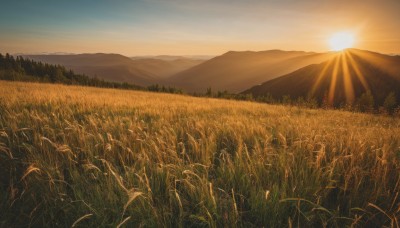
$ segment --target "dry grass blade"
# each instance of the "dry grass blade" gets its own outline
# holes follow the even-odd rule
[[[213,186],[211,182],[209,184],[209,190],[212,201],[215,208],[217,207],[216,199],[215,199],[213,190]]]
[[[271,191],[267,190],[265,192],[265,198],[267,201],[270,193],[270,192]]]
[[[40,173],[40,169],[34,166],[34,164],[31,164],[26,170],[24,174],[21,179],[22,180],[24,180],[27,176],[33,172]]]
[[[236,201],[235,197],[235,193],[233,187],[231,190],[232,195],[232,199],[233,203],[235,216],[239,216],[239,214]]]
[[[42,136],[41,139],[42,141],[46,141],[47,142],[51,145],[56,148],[57,147],[49,138]]]
[[[183,210],[183,208],[182,204],[181,199],[177,191],[176,190],[175,188],[174,193],[175,191],[175,196],[178,201],[180,212],[184,211]]]
[[[127,207],[139,196],[143,194],[144,193],[136,191],[133,189],[131,189],[128,194],[128,200],[126,204],[124,206],[124,211],[126,211]]]
[[[83,216],[78,219],[73,223],[71,227],[75,227],[79,222],[92,216],[94,214],[87,214]]]
[[[110,163],[103,159],[102,160],[107,166],[110,172],[113,176],[117,182],[120,187],[129,195],[130,190],[128,190],[125,186],[122,181],[122,177],[121,177],[115,173],[116,172],[112,169]]]
[[[91,163],[85,163],[87,164],[83,164],[83,166],[86,171],[91,170],[95,170],[99,172],[101,172],[101,171],[98,167]]]
[[[13,159],[13,154],[12,154],[10,149],[6,147],[7,146],[3,143],[0,143],[0,152],[4,152],[10,159]]]
[[[144,193],[136,191],[132,188],[133,189],[127,189],[123,183],[122,181],[122,177],[118,176],[113,169],[112,170],[110,163],[105,160],[103,160],[107,166],[109,170],[114,177],[118,184],[126,193],[128,197],[128,201],[127,202],[124,206],[124,214],[128,206],[139,196],[143,194]]]
[[[393,218],[389,215],[383,210],[381,208],[374,204],[370,203],[368,203],[368,206],[370,206],[376,209],[389,218],[392,222],[393,224]]]
[[[130,215],[129,217],[125,218],[122,222],[118,224],[116,228],[119,228],[127,222],[131,217]]]

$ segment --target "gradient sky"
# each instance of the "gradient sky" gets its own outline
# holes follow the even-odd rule
[[[130,1],[114,0],[83,0],[79,1],[39,0],[0,0],[0,53],[35,53],[48,52],[93,53],[99,52],[124,54],[129,56],[166,54],[181,55],[218,55],[230,50],[252,50],[256,51],[273,49],[316,51],[329,51],[328,38],[338,31],[348,31],[356,34],[356,48],[365,49],[386,53],[400,53],[400,0],[247,0],[134,0]]]

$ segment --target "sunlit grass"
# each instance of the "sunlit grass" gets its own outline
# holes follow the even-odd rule
[[[400,163],[400,121],[395,118],[337,111],[312,110],[295,107],[270,105],[165,94],[42,84],[6,82],[0,81],[0,226],[34,226],[38,227],[71,226],[117,226],[184,227],[188,226],[237,227],[338,226],[397,226],[400,214]]]

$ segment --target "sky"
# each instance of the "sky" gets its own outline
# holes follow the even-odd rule
[[[146,55],[218,55],[231,50],[238,51],[252,50],[257,51],[274,49],[324,52],[330,50],[328,40],[335,33],[344,31],[354,34],[356,42],[353,47],[384,53],[400,53],[400,0],[223,0],[83,0],[79,1],[39,0],[0,0],[0,53],[53,53],[57,52],[68,53],[117,53],[129,56]]]

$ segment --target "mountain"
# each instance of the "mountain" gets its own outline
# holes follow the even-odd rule
[[[194,66],[202,62],[202,60],[182,59],[171,60],[171,61],[156,59],[141,59],[133,60],[125,56],[117,54],[107,54],[100,53],[96,54],[84,54],[62,55],[25,55],[24,57],[37,61],[40,61],[45,63],[62,65],[69,69],[81,74],[85,74],[91,77],[97,77],[109,81],[133,83],[142,86],[147,86],[153,84],[162,83],[165,78],[178,72]]]
[[[132,89],[138,89],[142,90],[143,88],[139,86],[127,83],[109,82],[97,79],[98,78],[91,78],[85,75],[77,74],[61,65],[44,64],[30,59],[19,56],[15,58],[7,53],[3,56],[0,52],[0,80],[17,81],[39,82],[46,83],[52,83],[72,85],[92,86],[96,87],[109,88]],[[175,92],[173,89],[171,92]]]
[[[157,77],[150,73],[137,68],[132,64],[132,60],[130,58],[117,54],[107,54],[100,53],[96,54],[87,54],[65,55],[28,55],[24,57],[37,61],[40,61],[45,63],[62,65],[69,69],[72,69],[75,73],[85,74],[91,77],[97,77],[108,81],[123,82],[134,83],[138,85],[145,86],[153,84],[157,81]]]
[[[382,104],[387,95],[391,92],[396,93],[397,98],[400,102],[400,56],[392,56],[366,51],[354,49],[348,49],[338,53],[328,60],[322,63],[309,65],[293,72],[253,87],[243,92],[245,94],[251,94],[256,97],[270,95],[275,98],[281,98],[285,95],[289,95],[292,98],[305,97],[313,97],[321,102],[324,98],[333,105],[338,105],[344,103],[352,103],[364,93],[370,91],[374,98],[376,104]]]
[[[252,86],[291,72],[307,65],[315,63],[320,63],[331,57],[333,53],[318,53],[294,51],[268,50],[270,51],[252,52],[253,51],[237,52],[231,51],[211,59],[189,69],[178,73],[167,80],[168,84],[177,87],[181,88],[188,92],[205,92],[207,88],[211,87],[214,91],[218,90],[222,91],[226,90],[230,92],[240,92]]]
[[[138,69],[142,70],[142,71],[150,73],[161,79],[167,78],[177,73],[185,70],[204,62],[204,60],[184,58],[181,58],[165,60],[148,58],[150,59],[135,59],[132,64]]]
[[[157,59],[169,61],[173,60],[182,59],[201,60],[206,61],[204,60],[208,60],[216,56],[206,55],[181,55],[183,56],[175,55],[159,55],[151,56],[153,55],[150,55],[146,56],[137,56],[129,57],[134,60],[141,59]]]

